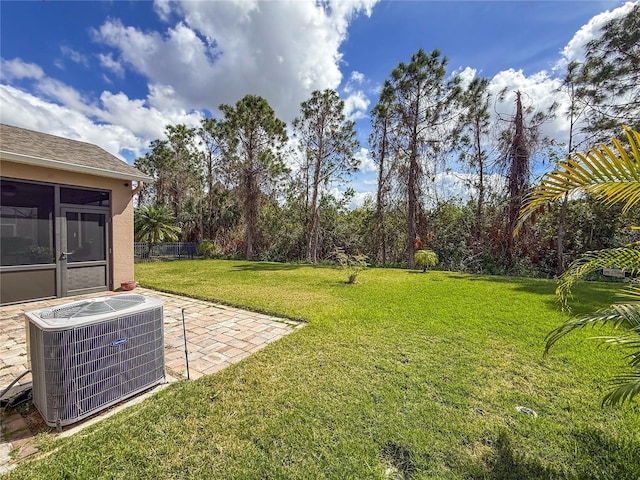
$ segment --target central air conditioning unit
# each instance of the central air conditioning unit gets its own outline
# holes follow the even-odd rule
[[[162,302],[152,298],[134,294],[125,294],[75,302],[55,307],[26,312],[28,342],[33,380],[33,402],[49,426],[61,427],[81,420],[123,400],[164,381],[164,339]]]

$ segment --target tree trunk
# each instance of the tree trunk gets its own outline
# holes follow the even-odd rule
[[[557,268],[556,272],[558,276],[563,275],[565,268],[564,242],[565,238],[565,228],[567,212],[568,196],[566,192],[563,197],[560,214],[558,222],[557,247]],[[570,110],[570,123],[568,147],[568,156],[570,157],[573,152],[573,130],[575,122],[574,112],[575,94],[574,84],[572,82],[570,88],[571,107]]]
[[[419,166],[419,148],[418,144],[419,140],[418,128],[421,99],[420,91],[422,86],[418,85],[416,91],[416,96],[412,101],[410,118],[411,124],[411,131],[409,147],[410,157],[408,184],[408,196],[407,215],[408,219],[407,238],[407,255],[408,267],[411,269],[415,268],[415,254],[416,250],[415,243],[417,236],[418,196]]]
[[[478,188],[478,198],[476,216],[477,225],[476,228],[476,238],[479,244],[482,244],[483,239],[484,227],[484,182],[483,173],[480,169]]]
[[[213,161],[211,153],[209,153],[207,165],[207,208],[206,215],[207,223],[204,229],[206,232],[207,238],[213,240],[214,236],[212,220],[213,214]]]
[[[476,148],[478,171],[479,175],[478,182],[478,196],[476,216],[476,235],[475,235],[478,245],[481,246],[482,244],[484,228],[484,189],[485,191],[484,182],[484,164],[482,156],[481,133],[480,120],[476,118],[475,134],[476,138]]]
[[[376,214],[379,251],[381,254],[381,260],[383,267],[386,263],[386,234],[384,208],[384,203],[385,201],[384,194],[386,186],[384,182],[384,173],[385,159],[387,152],[387,141],[386,143],[387,130],[385,125],[382,134],[382,142],[379,155],[379,159],[378,182],[376,202]]]
[[[529,156],[527,149],[524,128],[523,116],[520,92],[516,92],[516,103],[515,132],[509,154],[510,159],[509,180],[509,193],[510,199],[508,213],[507,244],[507,258],[510,265],[512,263],[514,251],[514,232],[521,207],[528,180]]]
[[[407,219],[408,223],[407,252],[408,267],[411,269],[415,268],[415,242],[417,235],[417,199],[416,184],[418,173],[417,153],[412,152],[410,162],[408,185],[408,215]]]
[[[254,245],[258,213],[258,186],[254,175],[250,173],[247,174],[246,182],[245,213],[246,217],[245,222],[246,255],[246,260],[253,260],[255,254],[254,249]]]
[[[312,207],[310,228],[308,241],[307,244],[307,257],[308,261],[315,264],[317,261],[317,254],[319,234],[319,213],[317,208],[314,204]]]
[[[563,199],[558,223],[557,246],[557,275],[560,276],[564,272],[565,268],[564,247],[565,231],[565,227],[567,212],[568,197],[565,192]]]
[[[318,202],[322,155],[324,155],[322,142],[320,142],[314,167],[311,206],[310,204],[311,214],[309,234],[307,246],[307,257],[308,261],[315,264],[317,261],[317,256],[319,236],[319,219]]]
[[[408,183],[408,196],[407,215],[408,219],[407,254],[408,267],[411,269],[415,268],[415,243],[417,236],[417,225],[418,199],[417,184],[419,176],[418,153],[418,117],[420,105],[420,96],[418,95],[414,100],[412,116],[412,129],[410,141],[410,159]]]

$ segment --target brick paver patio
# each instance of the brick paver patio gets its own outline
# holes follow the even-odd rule
[[[261,349],[304,325],[302,323],[194,299],[138,287],[132,292],[157,298],[164,303],[165,366],[169,381],[187,377],[185,357],[182,315],[184,311],[189,359],[189,371],[191,380],[205,375],[215,373]],[[24,312],[84,299],[117,294],[121,292],[100,292],[102,293],[0,307],[0,392],[28,369]],[[44,424],[38,412],[34,410],[26,415],[16,412],[0,417],[0,475],[15,466],[20,459],[37,452],[32,440],[33,436]],[[31,383],[31,374],[27,374],[17,384],[16,389]],[[14,457],[8,453],[14,448],[19,453]]]
[[[194,299],[138,287],[132,292],[157,298],[164,303],[165,362],[167,373],[174,378],[186,378],[186,368],[182,319],[182,310],[184,309],[189,360],[190,379],[196,379],[203,375],[214,373],[244,358],[298,328],[303,327],[302,323]],[[117,294],[121,292],[103,292],[95,294],[0,307],[0,389],[4,389],[17,377],[27,370],[27,355],[24,312],[84,299]],[[32,380],[28,374],[18,384],[24,384]]]

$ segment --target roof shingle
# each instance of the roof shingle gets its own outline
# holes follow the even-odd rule
[[[151,180],[148,176],[94,144],[84,142],[47,134],[0,123],[0,156],[6,157],[12,161],[34,164],[42,163],[49,167],[67,170],[73,170],[78,167],[85,172],[100,176],[120,178],[129,178],[133,180]],[[7,153],[12,155],[2,155]]]

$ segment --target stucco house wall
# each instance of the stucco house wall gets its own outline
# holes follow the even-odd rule
[[[65,204],[57,197],[49,202],[46,196],[40,198],[40,213],[46,215],[47,208],[54,209],[55,222],[48,231],[57,232],[54,262],[46,261],[38,265],[24,264],[22,259],[13,260],[14,250],[8,250],[7,263],[0,264],[0,276],[11,282],[6,289],[0,287],[0,303],[48,297],[52,295],[53,281],[55,274],[55,295],[63,296],[93,289],[118,289],[123,281],[134,280],[134,238],[133,213],[136,190],[142,183],[153,179],[94,144],[43,133],[0,123],[0,177],[6,187],[21,188],[19,184],[41,185],[37,191],[41,192],[49,186],[56,186],[55,191],[69,195],[69,189],[109,191],[109,203],[84,212],[97,212],[93,218],[108,217],[108,228],[95,224],[107,232],[106,243],[102,242],[100,248],[103,252],[106,244],[106,274],[104,258],[79,257],[85,245],[91,248],[91,234],[73,233],[75,239],[85,238],[75,251],[61,250],[65,244],[59,235],[59,230],[69,233],[63,225],[69,225],[68,219],[83,211],[80,205],[75,209],[69,209],[70,196]],[[6,203],[2,215],[8,215],[7,222],[17,215],[16,205],[12,205],[19,197],[11,190],[1,194]],[[2,239],[13,246],[20,237],[15,225],[7,237],[4,229]],[[71,222],[72,228],[78,228],[79,222],[99,222],[99,220],[86,220],[92,213],[82,221],[78,215]],[[5,223],[2,228],[12,228],[11,223]],[[32,295],[29,285],[37,286]],[[66,221],[63,211],[71,215]],[[71,279],[70,271],[76,272]],[[32,279],[38,283],[30,283]]]

